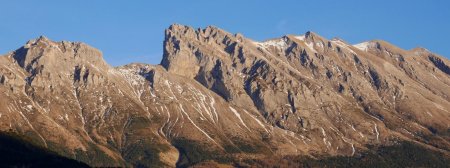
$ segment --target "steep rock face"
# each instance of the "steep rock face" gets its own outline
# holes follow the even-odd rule
[[[367,149],[367,145],[389,145],[398,140],[414,141],[448,153],[449,141],[448,133],[450,117],[449,89],[450,77],[447,72],[449,61],[424,49],[402,50],[384,41],[370,41],[353,46],[340,39],[328,40],[312,32],[299,36],[290,35],[258,43],[239,34],[232,34],[212,26],[200,29],[174,24],[165,31],[164,54],[160,65],[131,64],[119,67],[111,67],[103,59],[100,51],[82,43],[52,41],[44,37],[29,41],[25,46],[0,58],[0,130],[16,132],[30,138],[37,143],[61,154],[87,163],[93,166],[145,166],[163,167],[186,166],[210,160],[221,162],[237,162],[241,159],[253,159],[289,155],[345,155],[352,156]]]
[[[194,81],[165,71],[162,67],[139,64],[133,64],[121,67],[113,68],[106,64],[97,50],[81,43],[73,43],[64,50],[56,49],[67,42],[54,42],[44,38],[31,41],[24,47],[3,57],[0,68],[2,80],[0,105],[5,108],[0,109],[1,131],[10,130],[27,136],[37,143],[61,154],[87,163],[93,166],[173,166],[177,163],[182,166],[199,162],[208,159],[218,159],[234,158],[242,154],[256,155],[289,152],[307,153],[306,147],[299,151],[285,144],[295,138],[285,139],[286,132],[266,124],[262,116],[255,110],[243,110],[229,104],[223,99]]]
[[[2,92],[5,99],[2,99],[3,105],[3,125],[8,126],[1,129],[11,129],[31,136],[44,146],[65,154],[87,162],[93,165],[124,165],[125,163],[113,150],[103,147],[107,140],[101,143],[97,134],[97,129],[103,129],[97,126],[99,116],[109,109],[99,93],[99,88],[105,88],[103,92],[114,92],[115,89],[110,88],[115,79],[107,80],[110,67],[103,60],[101,54],[98,50],[81,43],[61,42],[53,42],[44,37],[29,42],[23,47],[6,57],[2,69],[10,74],[5,83],[9,88]],[[9,82],[11,78],[18,82]]]
[[[328,40],[312,32],[299,36],[288,35],[281,38],[260,42],[253,41],[238,34],[234,35],[214,27],[195,30],[187,26],[173,25],[166,32],[165,46],[177,46],[176,52],[165,50],[162,64],[167,70],[189,78],[193,78],[225,99],[243,109],[256,108],[269,124],[282,129],[292,131],[300,135],[316,138],[320,141],[323,137],[323,150],[329,153],[342,153],[351,146],[370,143],[382,143],[395,137],[409,138],[425,142],[429,135],[440,131],[442,135],[433,139],[435,145],[448,149],[448,126],[449,115],[447,109],[450,105],[448,99],[448,83],[449,77],[446,73],[446,65],[440,57],[427,51],[409,51],[403,50],[383,41],[370,41],[353,46],[340,39]],[[178,69],[181,61],[189,58],[189,67]],[[416,106],[425,102],[424,106]],[[430,69],[433,73],[430,79]]]

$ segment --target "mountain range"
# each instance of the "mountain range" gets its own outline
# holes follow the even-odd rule
[[[372,157],[388,166],[392,157],[399,157],[399,153],[385,154],[394,151],[403,152],[412,156],[396,164],[401,166],[409,162],[418,163],[410,166],[441,166],[450,164],[450,60],[422,48],[404,50],[383,40],[374,40],[352,45],[339,38],[329,40],[313,32],[307,32],[303,35],[289,35],[261,42],[250,39],[239,33],[233,34],[213,26],[200,29],[174,24],[165,30],[162,62],[158,65],[136,63],[114,67],[105,62],[101,51],[81,42],[53,41],[43,36],[29,41],[22,47],[0,57],[0,128],[1,132],[15,135],[36,146],[48,150],[68,159],[73,159],[94,167],[215,167],[225,166],[248,167],[280,167],[319,166],[324,163],[338,164],[343,157],[347,165],[365,161]]]

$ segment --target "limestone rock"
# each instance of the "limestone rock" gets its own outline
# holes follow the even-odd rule
[[[185,166],[206,161],[232,160],[265,158],[269,156],[302,155],[354,155],[367,149],[367,145],[390,145],[399,140],[414,141],[431,149],[448,151],[450,147],[448,133],[450,118],[450,61],[425,49],[404,50],[386,42],[378,40],[351,45],[340,39],[328,40],[313,32],[308,32],[303,35],[289,35],[261,42],[251,40],[240,34],[233,34],[212,26],[201,29],[175,24],[165,31],[163,58],[160,65],[132,64],[113,68],[105,62],[100,51],[83,43],[75,42],[55,42],[45,37],[32,40],[19,49],[0,58],[0,130],[16,132],[59,154],[85,162],[92,166],[151,166],[164,167]]]

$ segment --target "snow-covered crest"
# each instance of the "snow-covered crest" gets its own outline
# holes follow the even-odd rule
[[[359,49],[363,51],[367,51],[369,47],[371,44],[370,42],[364,42],[357,44],[353,45],[354,47]]]
[[[294,36],[295,38],[301,41],[304,41],[305,39],[305,35],[301,35],[299,36]]]
[[[288,44],[287,45],[287,40],[284,36],[283,38],[276,39],[264,41],[265,42],[254,42],[255,45],[265,48],[269,47],[273,46],[271,47],[282,48],[286,48]]]

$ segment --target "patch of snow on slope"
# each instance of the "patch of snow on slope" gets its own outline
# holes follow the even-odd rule
[[[254,42],[256,45],[261,47],[266,48],[271,46],[279,48],[283,48],[287,47],[287,44],[284,38],[280,38],[282,39],[268,40],[270,41],[260,42]]]
[[[255,120],[268,134],[269,132],[262,123],[262,122],[257,119],[257,118],[252,115],[246,110],[244,108],[244,112],[245,112]]]
[[[295,38],[301,41],[304,41],[305,39],[305,35],[301,35],[299,36],[295,36]]]
[[[139,70],[137,69],[118,69],[118,72],[124,76],[129,83],[133,86],[136,86],[145,83],[145,78],[139,74]]]
[[[201,132],[209,139],[215,143],[215,144],[219,145],[215,140],[210,137],[207,133],[195,124],[193,120],[192,120],[188,114],[184,109],[180,103],[179,106],[182,112],[186,115],[188,119],[193,125],[195,127]]]
[[[242,124],[244,126],[249,130],[250,130],[247,126],[242,119],[240,115],[233,107],[229,106],[230,110],[235,114]]]
[[[353,50],[349,48],[349,45],[340,40],[331,40],[331,42],[339,46],[340,47],[345,49],[351,52],[351,53],[356,54]]]
[[[307,42],[309,43],[305,43],[310,50],[317,53],[317,52],[314,48],[314,44],[311,42]]]
[[[324,44],[321,42],[316,42],[316,45],[319,47],[323,49],[324,48]]]
[[[380,135],[377,128],[377,124],[375,123],[374,122],[375,126],[374,124],[374,129],[376,133],[376,138],[378,142],[379,139],[379,135]]]
[[[370,43],[368,42],[365,42],[361,43],[353,45],[354,47],[359,49],[363,51],[367,51],[369,47]]]
[[[31,111],[33,106],[31,105],[26,105],[27,110],[26,108],[27,111]]]

